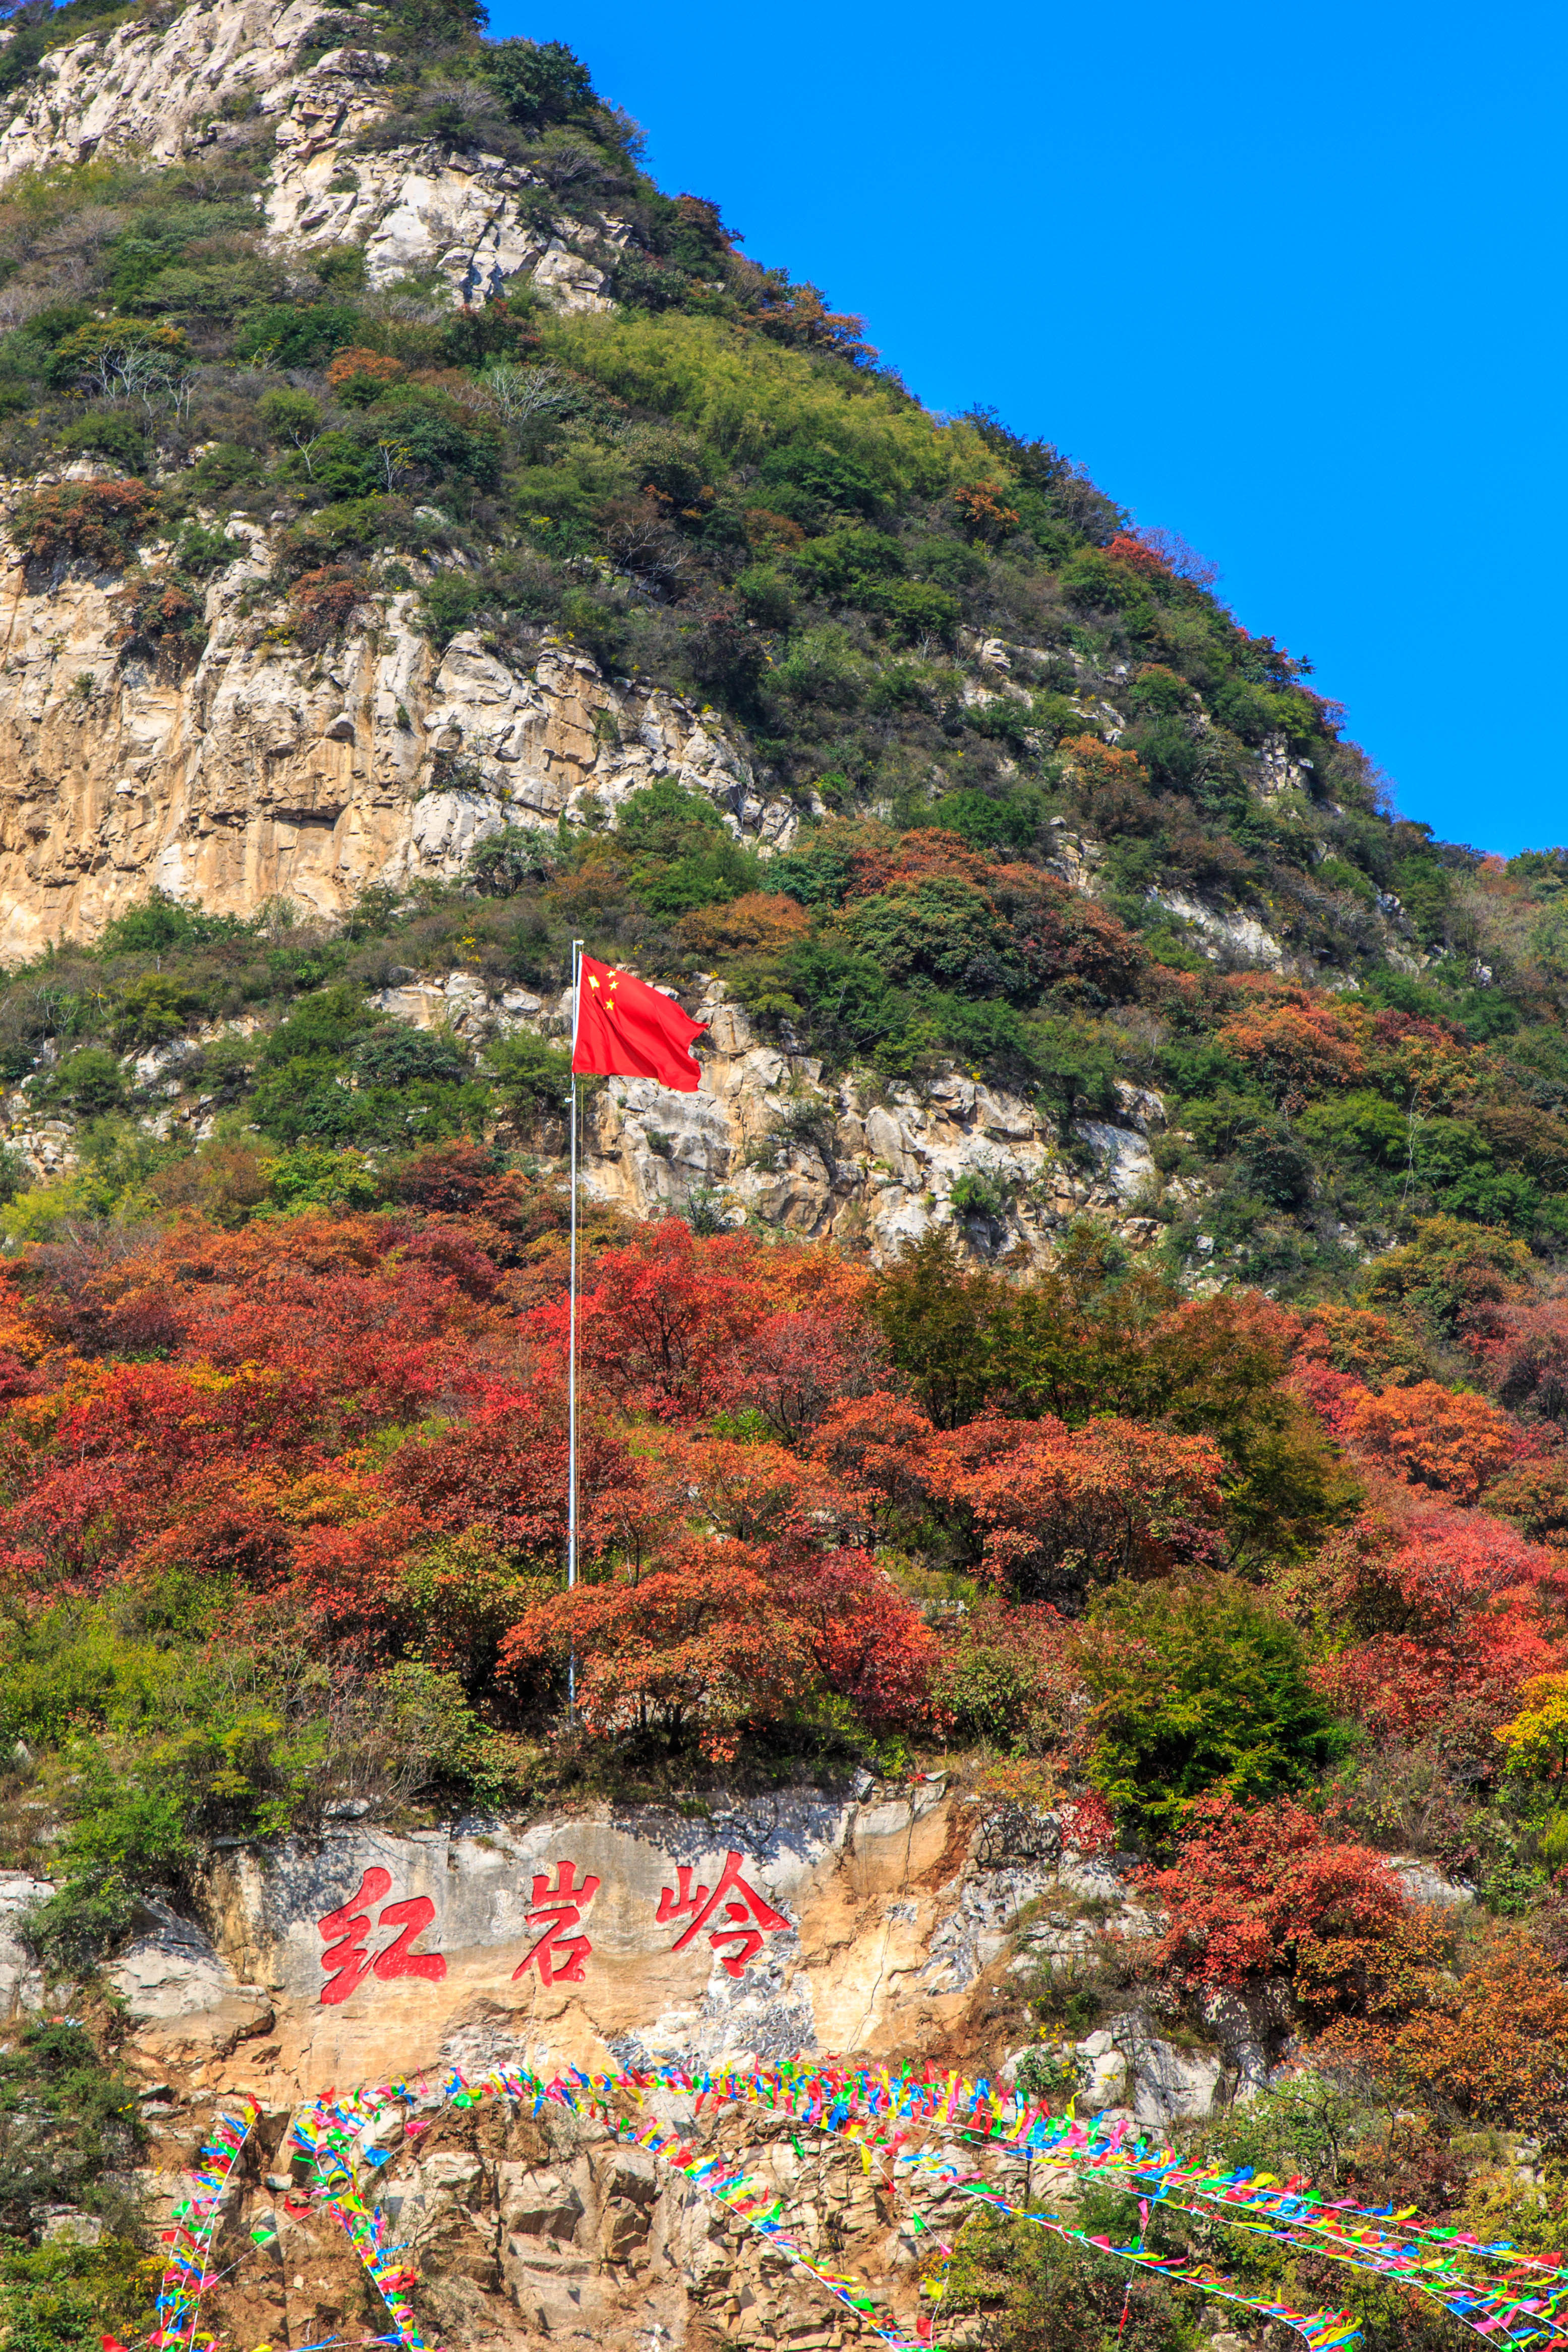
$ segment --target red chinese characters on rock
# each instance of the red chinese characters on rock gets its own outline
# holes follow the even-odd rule
[[[737,1980],[762,1947],[766,1933],[789,1928],[790,1923],[741,1878],[742,1853],[732,1850],[727,1855],[724,1870],[711,1894],[706,1884],[692,1887],[693,1868],[677,1864],[678,1890],[663,1888],[656,1919],[662,1925],[693,1913],[691,1925],[671,1948],[682,1950],[705,1928],[723,1903],[723,1923],[711,1929],[708,1939],[727,1974]],[[727,1942],[738,1948],[728,1953],[719,1951]]]
[[[556,1885],[552,1889],[547,1874],[534,1875],[528,1919],[531,1928],[543,1931],[513,1973],[514,1982],[533,1967],[546,1988],[559,1980],[580,1983],[583,1980],[583,1962],[593,1950],[588,1936],[572,1934],[600,1886],[600,1878],[590,1874],[578,1883],[575,1863],[564,1859],[557,1864]]]
[[[446,1975],[446,1959],[438,1953],[414,1952],[409,1948],[434,1918],[434,1902],[426,1895],[382,1906],[376,1922],[381,1928],[402,1927],[402,1934],[374,1955],[365,1949],[373,1908],[392,1888],[391,1874],[380,1866],[366,1868],[359,1889],[344,1905],[321,1917],[317,1924],[326,1945],[320,1962],[328,1977],[319,1997],[323,2005],[338,2005],[347,2000],[368,1973],[382,1982],[406,1975],[440,1982]]]

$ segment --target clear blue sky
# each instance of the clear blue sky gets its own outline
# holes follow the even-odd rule
[[[1568,729],[1563,722],[1564,444],[1562,126],[1568,38],[1561,6],[1328,0],[1308,6],[998,0],[982,8],[797,0],[783,8],[619,0],[494,0],[491,33],[564,39],[589,61],[601,91],[638,118],[662,185],[715,198],[752,257],[821,283],[835,306],[864,312],[873,340],[924,401],[942,410],[993,403],[1014,429],[1056,441],[1145,524],[1172,527],[1217,562],[1238,616],[1314,660],[1316,688],[1348,705],[1351,730],[1388,776],[1399,807],[1448,836],[1501,851],[1568,840]]]

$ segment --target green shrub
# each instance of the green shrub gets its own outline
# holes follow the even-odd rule
[[[114,1011],[114,1041],[120,1052],[143,1049],[181,1034],[199,1019],[206,1008],[203,992],[174,973],[144,973],[126,986]]]
[[[296,572],[323,567],[335,558],[351,551],[369,554],[382,545],[404,548],[419,544],[419,529],[405,500],[397,497],[368,496],[329,504],[296,522],[287,534],[287,562]]]
[[[934,584],[902,580],[877,583],[859,600],[887,621],[895,642],[910,645],[928,636],[950,644],[963,610],[959,599]]]
[[[88,2032],[72,2019],[25,2021],[0,2054],[0,2230],[11,2240],[30,2238],[43,2209],[57,2203],[103,2213],[111,2221],[130,2221],[122,2189],[117,2196],[110,2176],[128,2170],[146,2144],[147,2135],[138,2109],[136,2090],[115,2063],[99,2052]]]
[[[868,681],[865,668],[851,639],[841,628],[829,625],[802,633],[790,642],[787,654],[773,671],[773,681],[779,689],[799,703],[845,712],[855,709],[864,698]]]
[[[631,636],[624,609],[581,588],[571,588],[562,595],[559,611],[560,624],[568,638],[580,643],[602,668],[612,670],[622,667]]]
[[[79,1118],[90,1118],[123,1107],[128,1097],[124,1076],[115,1055],[101,1047],[85,1045],[66,1055],[43,1089],[46,1099],[69,1108]]]
[[[268,1193],[274,1205],[287,1213],[319,1208],[342,1213],[371,1208],[379,1202],[382,1188],[361,1150],[330,1149],[323,1145],[298,1144],[268,1164]]]
[[[440,572],[421,591],[419,606],[420,625],[437,647],[444,650],[454,635],[467,628],[474,616],[488,600],[485,584],[465,572]]]
[[[787,629],[794,615],[794,603],[788,583],[777,566],[758,562],[744,569],[736,580],[736,592],[746,615],[764,628]]]
[[[472,1076],[472,1066],[466,1054],[453,1037],[403,1025],[391,1024],[375,1030],[355,1049],[354,1065],[362,1084],[382,1087],[405,1087],[423,1081],[444,1084],[463,1084]]]
[[[1027,793],[997,799],[977,790],[965,790],[946,794],[931,808],[930,824],[957,835],[970,847],[982,850],[998,848],[1020,851],[1033,845],[1043,818],[1043,805],[1036,794]]]
[[[500,831],[488,835],[476,845],[468,859],[465,878],[468,887],[485,898],[504,898],[514,897],[530,883],[544,879],[551,872],[554,862],[546,838],[537,831],[508,823]]]
[[[341,982],[308,995],[267,1034],[258,1057],[264,1066],[275,1068],[304,1059],[337,1058],[348,1053],[379,1017],[356,990]]]
[[[509,120],[533,131],[584,116],[596,103],[589,68],[561,42],[540,43],[520,37],[499,42],[485,51],[484,69]]]
[[[1178,1829],[1187,1801],[1209,1790],[1225,1790],[1244,1805],[1257,1805],[1297,1787],[1347,1750],[1351,1736],[1336,1724],[1311,1685],[1306,1653],[1294,1628],[1244,1586],[1218,1579],[1199,1588],[1160,1584],[1112,1590],[1093,1604],[1084,1664],[1095,1703],[1091,1777],[1129,1832],[1148,1846],[1163,1849]]]
[[[361,316],[355,305],[343,302],[319,302],[311,304],[260,304],[247,310],[240,320],[235,346],[237,357],[253,360],[265,356],[269,364],[281,370],[321,365],[336,351],[359,341]]]
[[[856,950],[871,958],[895,982],[921,975],[943,988],[987,995],[1008,994],[1025,983],[1024,968],[1013,950],[1012,931],[980,889],[958,876],[938,875],[923,877],[913,889],[900,889],[862,899],[855,905],[847,931]]]
[[[712,803],[666,777],[629,795],[617,813],[617,844],[630,861],[632,885],[651,913],[672,918],[701,907],[724,903],[758,886],[758,863],[754,855],[736,843]]]
[[[57,446],[62,454],[88,452],[111,459],[131,474],[139,473],[149,458],[144,419],[127,408],[114,407],[93,412],[67,425],[58,436]]]
[[[570,1080],[570,1055],[527,1031],[493,1040],[486,1048],[484,1057],[512,1112],[523,1124],[530,1124],[545,1112],[559,1113],[566,1100]]]
[[[183,571],[198,575],[204,572],[225,568],[247,553],[246,542],[230,538],[221,528],[190,521],[183,530],[176,549],[176,560]]]
[[[105,925],[99,946],[105,956],[125,953],[158,953],[205,945],[214,940],[249,937],[253,925],[238,918],[209,916],[154,888],[147,900]]]
[[[904,555],[900,541],[874,530],[842,528],[809,541],[794,558],[794,569],[808,592],[828,599],[853,603],[861,602],[881,583],[901,577],[904,570]]]

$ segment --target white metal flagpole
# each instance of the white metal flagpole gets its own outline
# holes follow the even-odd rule
[[[568,1591],[576,1590],[578,1559],[577,1383],[578,1176],[578,1087],[575,1070],[570,1079],[570,1219]],[[572,1048],[574,1059],[578,1035],[582,940],[573,940],[571,949],[573,1003]],[[569,1722],[575,1722],[575,1636],[573,1632],[569,1651]]]

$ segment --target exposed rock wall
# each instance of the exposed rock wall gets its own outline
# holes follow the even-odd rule
[[[1117,1906],[1134,1934],[1142,1921],[1105,1864],[998,1857],[981,1836],[985,1810],[936,1781],[879,1787],[865,1780],[841,1799],[803,1790],[716,1807],[710,1819],[607,1811],[400,1834],[340,1822],[314,1843],[231,1852],[204,1893],[210,1934],[160,1912],[113,1969],[152,2137],[152,2212],[171,2202],[215,2105],[248,2093],[263,2113],[231,2192],[214,2269],[225,2283],[205,2316],[234,2341],[315,2342],[362,2308],[357,2262],[289,2145],[289,2122],[326,2089],[409,2077],[412,2103],[387,2103],[346,2149],[357,2178],[422,2275],[415,2302],[434,2330],[454,2343],[525,2344],[539,2337],[624,2346],[785,2342],[810,2352],[856,2339],[856,2324],[742,2224],[664,2165],[561,2110],[453,2112],[439,2095],[447,2069],[476,2078],[496,2064],[605,2070],[615,2063],[760,2063],[801,2053],[969,2051],[980,2064],[984,2017],[1014,1971],[1053,1965],[1024,1924],[1041,1896],[1071,1916]],[[856,2152],[757,2113],[691,2119],[690,2138],[706,2152],[737,2151],[781,2200],[791,2232],[830,2268],[856,2277],[877,2324],[911,2327],[919,2306],[915,2232]],[[1180,2074],[1186,2114],[1227,2096],[1239,2074],[1218,2055]],[[581,1898],[555,1922],[556,1979],[526,1959],[562,1886]],[[758,1945],[703,1904],[728,1878]],[[1119,2048],[1104,2082],[1131,2099],[1144,2078]],[[401,1935],[407,1964],[387,1967]]]
[[[292,70],[319,17],[342,23],[344,12],[295,0],[279,8],[262,0],[216,0],[183,9],[162,28],[134,22],[105,35],[90,33],[56,51],[0,139],[0,184],[21,170],[72,165],[99,155],[142,155],[167,165],[252,133],[250,118],[259,116],[276,142],[276,161],[265,201],[265,226],[290,252],[350,242],[363,246],[371,286],[438,267],[456,290],[482,295],[517,272],[534,278],[559,309],[608,309],[602,252],[625,241],[625,226],[611,221],[590,257],[580,226],[540,205],[543,184],[532,172],[476,148],[401,147],[372,154],[345,151],[385,107],[380,86],[391,59],[373,47],[373,23],[367,19],[365,46],[340,46],[303,69]]]
[[[215,0],[215,5],[185,7],[163,25],[135,20],[107,32],[90,31],[52,53],[0,139],[0,182],[22,170],[70,166],[100,154],[144,154],[155,164],[178,161],[215,136],[218,122],[236,118],[268,92],[288,86],[290,67],[322,10],[310,0]]]
[[[413,2300],[430,2332],[457,2345],[523,2346],[539,2338],[622,2347],[781,2343],[816,2352],[859,2340],[858,2323],[738,2220],[671,2168],[561,2108],[454,2110],[442,2090],[454,2066],[473,2082],[495,2066],[609,2071],[616,2064],[761,2065],[798,2054],[934,2062],[1014,2081],[1026,2051],[995,2040],[1022,2024],[1017,1996],[1048,1975],[1079,1976],[1106,1933],[1123,1954],[1155,1927],[1118,1862],[1053,1852],[1048,1816],[1010,1844],[999,1814],[939,1780],[876,1785],[867,1777],[841,1797],[806,1790],[715,1805],[709,1816],[608,1810],[401,1832],[342,1820],[280,1849],[233,1847],[204,1888],[205,1930],[158,1909],[110,1972],[131,2029],[125,2054],[153,2138],[144,2185],[154,2222],[172,2203],[214,2110],[248,2095],[261,2116],[227,2200],[207,2321],[235,2344],[317,2342],[367,2313],[359,2265],[289,2136],[320,2095],[406,2079],[408,2097],[370,2096],[340,2150],[419,2276]],[[870,2323],[914,2335],[922,2244],[908,2206],[855,2149],[762,2111],[693,2110],[662,2091],[647,2104],[703,2155],[740,2154],[813,2259],[857,2283]],[[1077,2062],[1079,2113],[1112,2116],[1176,2139],[1267,2084],[1291,2050],[1292,2018],[1283,1986],[1213,1995],[1196,2037],[1137,1997],[1060,2055]],[[0,1984],[10,2014],[43,1992],[6,1928],[40,1882],[0,1879]],[[925,2222],[938,2230],[967,2210],[960,2197],[921,2199]],[[1030,2193],[1072,2203],[1071,2178],[1036,2168]],[[543,1931],[556,1954],[554,1979],[528,1957]],[[1427,1900],[1466,1899],[1427,1867]],[[94,2227],[89,2216],[51,2215],[55,2235]],[[742,1916],[702,1907],[727,1885]],[[1022,2168],[998,2179],[1006,2194],[1025,2189]]]
[[[206,589],[207,642],[193,669],[176,674],[127,654],[125,594],[115,578],[13,563],[0,591],[0,955],[29,954],[59,934],[89,938],[154,885],[219,912],[251,913],[269,896],[286,894],[324,916],[346,910],[369,883],[455,872],[478,838],[508,822],[540,828],[596,803],[608,814],[629,791],[667,774],[715,799],[735,829],[775,846],[791,839],[801,814],[789,800],[763,795],[749,765],[715,719],[666,691],[607,681],[587,656],[560,643],[521,675],[465,633],[439,656],[415,625],[413,589],[369,601],[342,643],[318,656],[291,643],[283,603],[258,592],[277,553],[271,530],[234,515],[225,527],[245,551]]]
[[[1157,1228],[1148,1211],[1157,1180],[1147,1137],[1164,1123],[1160,1096],[1124,1086],[1121,1121],[1079,1120],[1071,1154],[1062,1149],[1053,1119],[1022,1097],[961,1076],[875,1090],[862,1078],[824,1083],[818,1060],[759,1039],[746,1013],[713,982],[695,1010],[710,1029],[698,1045],[702,1087],[684,1096],[645,1081],[613,1078],[585,1100],[583,1180],[590,1192],[639,1218],[685,1212],[702,1201],[733,1220],[741,1214],[806,1239],[833,1238],[883,1265],[936,1222],[955,1220],[986,1253],[1007,1248],[1043,1260],[1061,1228],[1083,1213],[1113,1225],[1135,1247],[1151,1241]],[[570,991],[550,1002],[520,988],[491,993],[477,974],[455,970],[438,980],[412,980],[382,992],[377,1001],[393,1017],[425,1029],[449,1029],[472,1045],[519,1027],[564,1038],[572,1020]]]
[[[500,291],[504,280],[520,273],[532,278],[558,308],[569,311],[609,310],[605,270],[583,252],[581,226],[566,217],[552,218],[538,175],[497,155],[430,145],[345,155],[342,145],[380,111],[379,82],[389,60],[371,49],[340,49],[266,94],[262,110],[277,118],[277,158],[267,199],[267,228],[292,252],[352,242],[364,247],[368,281],[376,289],[407,272],[439,268],[457,293],[480,298]],[[625,242],[626,226],[612,221],[601,243],[615,248]]]

